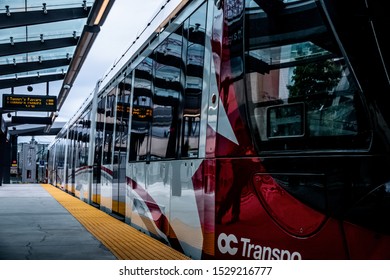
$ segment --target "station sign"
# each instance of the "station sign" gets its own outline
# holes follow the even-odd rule
[[[53,112],[57,111],[57,96],[39,95],[25,95],[7,94],[3,94],[3,100],[2,106],[3,110],[20,111],[40,111]]]

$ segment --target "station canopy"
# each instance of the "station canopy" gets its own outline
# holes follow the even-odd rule
[[[20,135],[55,134],[51,129],[52,125],[68,94],[99,31],[113,4],[114,0],[97,0],[93,1],[71,0],[46,0],[0,0],[0,93],[1,133],[10,135],[15,134]]]

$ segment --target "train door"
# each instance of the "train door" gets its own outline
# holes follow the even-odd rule
[[[69,166],[70,164],[69,173],[69,185],[67,189],[69,193],[73,194],[74,196],[75,192],[75,133],[76,135],[74,126],[72,126],[69,133],[70,138],[69,143]]]
[[[173,75],[180,77],[181,87],[176,87],[172,84],[166,83],[155,88],[154,99],[159,101],[158,106],[170,112],[169,122],[165,121],[166,125],[169,129],[169,133],[166,139],[166,147],[161,156],[163,160],[174,156],[177,160],[166,163],[164,170],[165,175],[164,180],[170,187],[170,202],[166,208],[170,224],[168,235],[168,239],[172,246],[194,259],[200,259],[209,235],[207,224],[210,216],[207,215],[205,209],[213,204],[204,205],[203,201],[206,197],[205,192],[195,175],[202,161],[198,159],[200,146],[199,142],[203,79],[203,72],[205,49],[206,19],[207,4],[205,3],[199,7],[183,22],[182,26],[167,38],[168,55],[178,59],[167,61],[157,61],[165,66],[156,71],[156,77],[169,77]],[[154,156],[159,152],[156,148],[158,141],[163,141],[163,137],[152,133],[152,148],[151,152]],[[165,92],[170,92],[172,97],[177,96],[177,100],[168,101],[160,97]],[[153,117],[152,132],[156,131],[163,122]],[[179,110],[172,109],[175,101],[178,105]],[[170,67],[169,71],[162,71],[168,67]],[[179,242],[175,243],[175,237]],[[173,134],[176,130],[177,135]],[[172,150],[171,146],[176,147]]]
[[[78,121],[76,125],[77,129],[78,149],[76,155],[77,164],[76,177],[76,196],[80,198],[81,200],[86,201],[89,196],[89,185],[88,181],[89,177],[89,169],[87,161],[88,155],[88,147],[87,140],[88,136],[87,131],[88,133],[87,125],[89,116],[85,113]]]
[[[112,205],[112,211],[122,216],[125,216],[125,207],[126,185],[126,166],[128,126],[130,106],[129,101],[131,89],[131,73],[119,85],[119,91],[117,99],[116,108],[115,137],[114,142],[113,174]]]
[[[82,186],[81,182],[82,182],[81,176],[83,171],[81,158],[82,148],[82,144],[81,140],[82,136],[82,129],[81,122],[83,122],[79,119],[75,125],[75,196],[81,199],[82,199],[81,194]]]
[[[144,163],[151,160],[148,153],[148,149],[150,141],[150,130],[153,113],[152,90],[152,70],[153,60],[148,56],[137,66],[133,72],[133,82],[131,102],[131,129],[129,132],[128,159],[129,164],[126,170],[128,179],[127,187],[126,206],[126,219],[135,227],[141,230],[147,230],[147,227],[150,223],[147,218],[148,208],[148,198],[146,190],[146,171],[149,165]]]
[[[101,192],[101,209],[108,213],[112,213],[113,205],[113,188],[115,184],[114,179],[115,178],[114,174],[113,157],[114,153],[113,149],[113,145],[115,133],[114,129],[115,129],[114,125],[116,120],[115,115],[114,106],[116,98],[117,88],[115,87],[110,90],[107,94],[106,98],[106,102],[104,118],[103,141],[102,151],[102,155]]]

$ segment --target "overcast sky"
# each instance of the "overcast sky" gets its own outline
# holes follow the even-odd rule
[[[97,81],[102,78],[122,55],[151,19],[167,0],[115,0],[115,2],[97,38],[94,43],[70,92],[59,113],[59,116],[56,121],[65,122],[77,114],[79,108],[94,89]],[[52,141],[54,137],[44,136],[38,136],[34,138],[41,143],[48,143]],[[32,137],[20,137],[19,142],[29,142]],[[60,89],[51,88],[51,94]]]

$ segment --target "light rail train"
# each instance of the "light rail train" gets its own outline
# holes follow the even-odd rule
[[[171,246],[194,259],[390,259],[390,86],[388,73],[389,49],[385,36],[389,22],[379,0],[203,0],[181,1],[169,0],[133,45],[122,66],[96,88],[95,94],[78,118],[67,124],[50,147],[49,158],[49,182]]]

